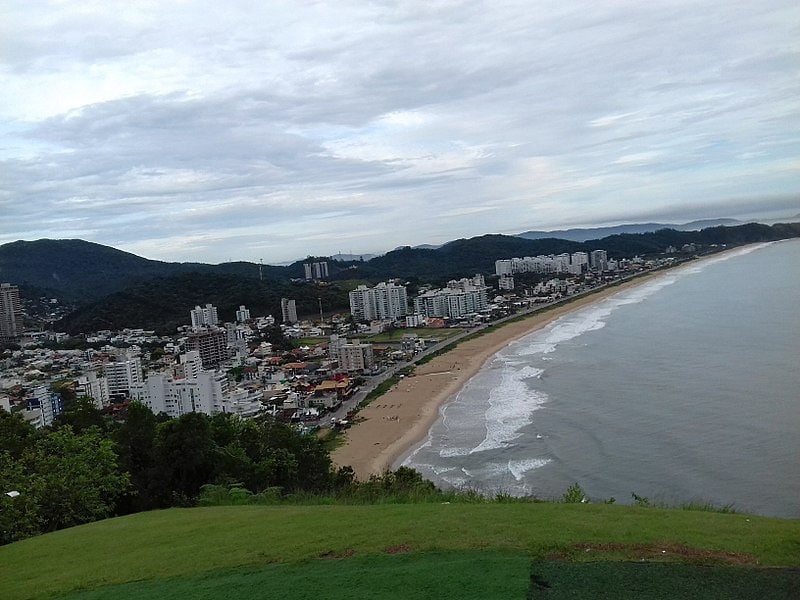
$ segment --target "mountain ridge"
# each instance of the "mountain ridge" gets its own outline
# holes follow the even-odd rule
[[[279,314],[280,297],[297,298],[299,312],[315,313],[317,297],[324,297],[327,310],[347,309],[346,291],[334,281],[347,279],[351,288],[358,282],[372,282],[399,277],[414,285],[422,282],[438,284],[477,273],[493,274],[496,260],[522,256],[567,253],[605,249],[611,258],[661,254],[669,246],[680,248],[685,244],[732,245],[800,236],[800,223],[768,226],[754,223],[731,227],[721,226],[686,232],[667,229],[641,234],[624,233],[582,242],[551,238],[534,240],[496,234],[454,240],[436,249],[401,248],[367,261],[328,261],[332,283],[300,284],[303,277],[302,261],[286,267],[237,262],[212,265],[197,263],[167,263],[143,258],[114,248],[80,240],[41,240],[33,242],[14,242],[0,246],[0,280],[53,294],[78,305],[78,311],[63,321],[69,331],[130,327],[168,329],[185,319],[185,312],[197,303],[217,302],[223,310],[234,310],[238,304],[252,304],[251,308]],[[158,320],[130,307],[130,303],[151,306],[150,314],[159,313]],[[132,318],[126,322],[114,316],[114,308]],[[170,303],[154,302],[150,298],[169,299]],[[233,291],[239,292],[238,300],[231,295]]]
[[[707,219],[692,221],[684,224],[650,223],[630,223],[614,226],[587,228],[576,228],[547,231],[532,230],[516,234],[516,236],[531,239],[556,238],[582,242],[614,235],[630,233],[636,234],[641,233],[650,233],[665,229],[673,229],[677,231],[698,231],[709,227],[741,225],[745,222],[729,218],[719,218],[717,219]]]

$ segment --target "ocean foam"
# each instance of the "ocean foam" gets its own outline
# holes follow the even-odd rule
[[[551,462],[551,459],[524,459],[522,460],[509,460],[507,466],[508,471],[513,475],[515,479],[519,482],[523,480],[525,474],[530,471],[540,468]]]
[[[439,455],[440,457],[445,458],[460,456],[464,456],[470,454],[470,449],[464,448],[451,448],[445,447],[440,450]]]
[[[532,413],[540,407],[548,398],[546,394],[531,389],[526,385],[525,379],[534,378],[541,374],[543,370],[528,366],[521,369],[506,367],[503,372],[501,383],[490,392],[489,399],[489,407],[485,413],[486,436],[482,442],[471,450],[469,454],[508,446],[509,443],[520,436],[519,430],[532,422]]]

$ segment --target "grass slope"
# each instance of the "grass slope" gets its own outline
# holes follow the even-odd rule
[[[602,544],[669,544],[742,555],[756,565],[800,566],[800,521],[740,515],[603,505],[539,504],[430,504],[347,506],[258,506],[170,509],[103,521],[34,538],[0,548],[0,595],[3,599],[44,598],[60,593],[130,582],[194,577],[220,570],[263,567],[275,562],[290,563],[327,556],[377,557],[396,547],[422,553],[485,550],[516,553],[540,559],[579,543]]]
[[[759,569],[724,566],[710,566],[640,562],[614,562],[569,563],[560,561],[546,561],[532,564],[531,573],[530,600],[563,600],[579,598],[613,598],[617,600],[662,600],[666,598],[683,599],[724,600],[796,600],[800,595],[800,571],[793,569]]]
[[[275,564],[256,569],[241,569],[152,582],[140,582],[63,595],[59,600],[151,600],[155,598],[162,600],[238,600],[254,598],[292,600],[324,598],[328,600],[390,600],[401,597],[405,600],[447,599],[468,600],[484,600],[488,598],[524,598],[529,588],[530,561],[524,554],[473,551],[465,552],[411,554],[351,557],[344,560],[318,560],[284,564]]]

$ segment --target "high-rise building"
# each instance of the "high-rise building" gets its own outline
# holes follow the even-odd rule
[[[20,297],[19,288],[8,283],[2,283],[0,286],[0,342],[13,342],[17,340],[22,336],[23,330],[23,315]]]
[[[354,372],[367,370],[374,365],[373,344],[361,343],[358,339],[348,340],[335,335],[331,335],[329,346],[329,355],[331,359],[338,361],[340,370],[348,372]]]
[[[319,262],[304,263],[304,272],[306,280],[318,280],[325,279],[329,276],[328,261],[317,261]]]
[[[104,373],[108,383],[108,389],[110,396],[122,396],[127,397],[132,386],[141,383],[142,379],[142,374],[141,359],[138,357],[130,357],[125,360],[120,360],[108,363],[104,366]]]
[[[219,321],[216,307],[211,304],[206,304],[205,307],[197,306],[190,311],[191,322],[193,329],[198,329],[204,327],[210,327],[218,325]]]
[[[110,401],[108,381],[104,375],[98,376],[96,371],[88,371],[75,380],[75,391],[77,397],[85,396],[93,398],[96,408],[101,409],[109,405]]]
[[[448,287],[441,289],[431,290],[419,295],[414,301],[414,312],[429,317],[444,317],[452,319],[457,319],[486,309],[488,305],[488,289],[484,286],[473,285],[474,279],[463,279],[448,282]]]
[[[174,378],[162,373],[151,374],[145,381],[133,387],[131,391],[132,398],[143,403],[155,414],[164,413],[171,417],[177,417],[190,412],[196,412],[212,415],[221,412],[235,414],[245,418],[254,417],[261,411],[261,393],[240,388],[232,388],[225,373],[218,371],[199,370],[192,377]]]
[[[250,312],[244,305],[240,305],[238,310],[236,312],[236,322],[243,323],[251,320]]]
[[[187,341],[187,348],[190,352],[195,350],[199,355],[204,369],[208,369],[216,367],[220,363],[228,358],[227,335],[225,329],[213,329],[215,330],[199,331],[189,334]]]
[[[381,282],[371,289],[362,284],[349,293],[351,313],[355,320],[395,320],[404,317],[408,312],[407,292],[405,286],[396,285],[392,282]]]
[[[571,255],[570,264],[570,273],[574,275],[580,275],[588,271],[589,265],[589,261],[588,254],[584,252],[576,252]]]
[[[608,270],[608,259],[606,250],[595,250],[590,253],[589,259],[591,268],[597,272],[602,272]]]
[[[52,425],[55,417],[63,413],[63,401],[61,396],[51,391],[50,387],[46,385],[41,385],[31,390],[29,394],[26,398],[27,410],[37,410],[41,411],[41,426],[46,427]]]
[[[512,275],[504,274],[499,277],[498,286],[499,290],[513,290],[515,286],[514,278]]]
[[[292,324],[297,323],[298,319],[296,305],[296,301],[293,299],[281,298],[281,305],[282,319],[283,323],[287,323]]]

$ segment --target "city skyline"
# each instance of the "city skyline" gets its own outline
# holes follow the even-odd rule
[[[0,209],[0,243],[43,238],[81,238],[159,260],[219,263],[232,259],[274,264],[309,256],[379,253],[401,245],[440,244],[460,237],[649,221],[681,222],[714,217],[790,216],[800,212],[800,110],[797,79],[800,50],[793,30],[800,17],[797,4],[780,0],[759,3],[673,1],[658,4],[465,2],[385,5],[343,3],[300,6],[225,4],[6,3],[0,11],[4,45],[0,58]]]

